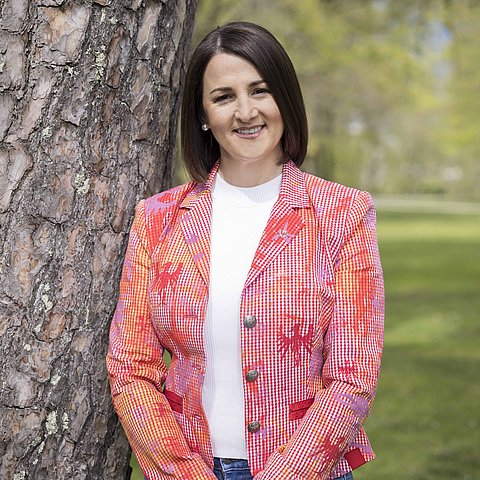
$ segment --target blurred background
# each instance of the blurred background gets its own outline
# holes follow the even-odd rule
[[[386,288],[386,335],[383,367],[376,402],[365,427],[379,458],[355,471],[355,480],[405,479],[420,480],[480,480],[480,57],[480,1],[461,0],[199,0],[193,45],[218,25],[234,20],[249,20],[263,25],[279,39],[293,60],[303,89],[310,125],[309,154],[303,168],[319,176],[372,192],[378,211],[378,231]],[[176,183],[186,180],[182,166],[177,162]],[[136,466],[132,479],[143,478]]]
[[[199,0],[193,44],[197,44],[214,27],[233,20],[247,20],[259,23],[273,32],[285,47],[292,59],[301,82],[309,118],[310,130],[309,154],[304,169],[323,177],[363,188],[375,194],[418,195],[451,200],[480,201],[480,2],[460,0],[212,0]]]

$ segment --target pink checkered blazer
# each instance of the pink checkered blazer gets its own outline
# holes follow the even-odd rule
[[[367,193],[329,182],[301,171],[290,161],[284,167],[279,197],[273,208],[247,277],[241,299],[241,319],[254,315],[256,322],[241,322],[242,367],[245,373],[254,368],[260,373],[254,382],[244,381],[245,433],[249,465],[256,480],[316,480],[337,478],[375,457],[362,427],[375,395],[382,351],[384,301],[382,276],[375,231],[375,214],[371,199]],[[121,281],[118,303],[112,322],[107,362],[114,405],[136,456],[147,479],[214,480],[212,452],[207,421],[202,405],[202,387],[206,366],[203,336],[209,289],[209,242],[212,206],[211,189],[218,164],[205,184],[190,183],[153,196],[139,203],[131,230]],[[163,359],[164,350],[170,352],[172,360],[168,370]]]

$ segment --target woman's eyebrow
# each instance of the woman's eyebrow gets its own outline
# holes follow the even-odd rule
[[[210,95],[216,92],[221,92],[230,91],[233,89],[230,87],[226,86],[224,87],[218,87],[210,91]],[[266,83],[265,80],[261,79],[250,83],[249,86],[249,88],[254,87],[258,85]]]
[[[257,86],[261,84],[266,84],[266,81],[262,79],[255,81],[249,84],[249,87],[252,87]]]
[[[216,92],[223,92],[233,90],[229,87],[218,87],[214,89],[210,92],[210,95]]]

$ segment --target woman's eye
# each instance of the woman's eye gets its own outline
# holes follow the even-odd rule
[[[265,88],[258,88],[253,91],[253,95],[255,95],[270,94],[271,93],[269,89]]]
[[[224,103],[228,101],[231,97],[231,95],[229,94],[225,94],[220,96],[219,96],[214,99],[214,103]]]

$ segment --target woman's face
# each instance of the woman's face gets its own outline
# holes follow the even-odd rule
[[[284,130],[283,120],[277,105],[266,83],[254,66],[249,62],[238,56],[230,54],[221,53],[212,57],[205,70],[203,82],[203,101],[204,119],[210,128],[220,147],[222,162],[239,162],[251,165],[258,162],[276,164],[283,158],[281,140]]]

